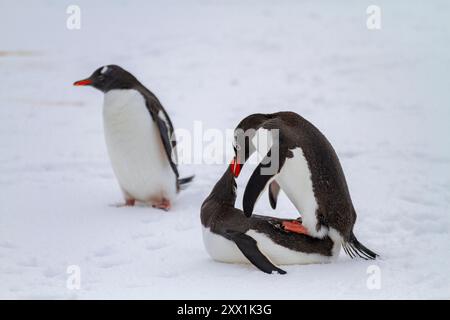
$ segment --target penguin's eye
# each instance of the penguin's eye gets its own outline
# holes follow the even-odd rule
[[[235,149],[238,151],[240,151],[241,147],[238,143],[236,146],[235,144]]]
[[[97,79],[100,81],[103,81],[105,78],[105,76],[101,75],[100,76],[99,75]]]

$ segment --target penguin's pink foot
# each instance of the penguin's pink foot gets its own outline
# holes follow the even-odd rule
[[[287,231],[302,234],[308,235],[308,230],[300,223],[297,221],[283,221],[282,224],[284,228],[285,231]]]
[[[170,207],[171,209],[171,205],[170,201],[164,198],[161,200],[162,201],[152,205],[155,208],[161,209],[165,211],[169,211]]]

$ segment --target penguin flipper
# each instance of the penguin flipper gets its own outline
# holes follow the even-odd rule
[[[252,215],[255,203],[259,198],[261,194],[265,189],[267,184],[271,180],[278,174],[285,162],[286,158],[285,152],[276,145],[273,145],[267,154],[262,161],[258,165],[252,174],[247,184],[246,188],[244,192],[243,201],[243,209],[244,213],[248,218]],[[277,148],[278,159],[272,159],[272,149]],[[272,160],[277,161],[276,169],[272,168]]]
[[[165,120],[156,115],[154,118],[158,126],[158,127],[164,148],[169,162],[171,167],[174,172],[177,179],[178,179],[179,175],[178,171],[177,166],[172,156],[173,156],[173,151],[172,146],[173,146],[170,140],[171,138],[169,135],[169,130],[168,125],[167,125]]]
[[[269,197],[269,201],[272,208],[272,209],[276,209],[278,194],[279,196],[280,187],[278,183],[274,180],[270,183],[269,188],[269,193],[268,191]]]
[[[178,187],[178,182],[179,174],[177,166],[178,158],[176,151],[174,150],[176,146],[176,141],[173,126],[170,118],[158,99],[153,93],[146,89],[146,105],[149,112],[153,121],[157,124],[158,129],[164,149],[168,159],[170,165],[176,177]]]
[[[286,274],[286,271],[283,270],[274,265],[258,248],[256,240],[249,236],[243,233],[235,231],[226,231],[227,237],[235,243],[239,249],[250,262],[257,268],[262,271],[266,273],[271,274],[275,271],[281,274]]]

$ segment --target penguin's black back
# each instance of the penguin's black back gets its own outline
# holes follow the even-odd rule
[[[300,147],[302,150],[310,171],[314,194],[318,205],[316,213],[319,223],[326,226],[330,226],[339,231],[346,241],[350,239],[352,232],[353,226],[356,220],[356,213],[354,209],[345,176],[336,152],[328,140],[314,125],[304,118],[293,112],[279,112],[270,114],[257,114],[251,115],[242,120],[237,128],[249,128],[280,129],[280,148],[287,148],[291,150]]]

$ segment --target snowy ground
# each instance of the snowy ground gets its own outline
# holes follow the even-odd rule
[[[115,1],[75,1],[82,8],[82,30],[66,30],[66,8],[73,1],[0,1],[0,120],[0,298],[334,298],[450,298],[450,211],[449,79],[450,63],[449,1],[376,1],[382,10],[382,30],[372,32],[366,28],[366,9],[373,1],[210,1]],[[286,267],[286,276],[268,276],[249,266],[220,264],[211,260],[203,248],[198,208],[230,159],[219,165],[184,165],[181,172],[198,174],[194,184],[179,196],[170,214],[146,207],[116,208],[109,205],[123,200],[107,157],[103,136],[100,93],[92,89],[71,87],[73,82],[90,74],[96,67],[114,62],[130,70],[160,97],[176,127],[192,130],[194,121],[202,121],[203,128],[226,130],[250,113],[292,109],[306,117],[326,134],[341,158],[358,216],[355,233],[362,242],[383,256],[376,262],[354,261],[342,254],[335,264]],[[265,196],[255,209],[259,213],[283,216],[296,214],[284,197],[276,214],[270,210]],[[69,290],[66,286],[68,265],[81,267],[81,290]],[[367,268],[374,263],[381,270],[381,289],[367,289]],[[242,191],[247,173],[238,181]]]

